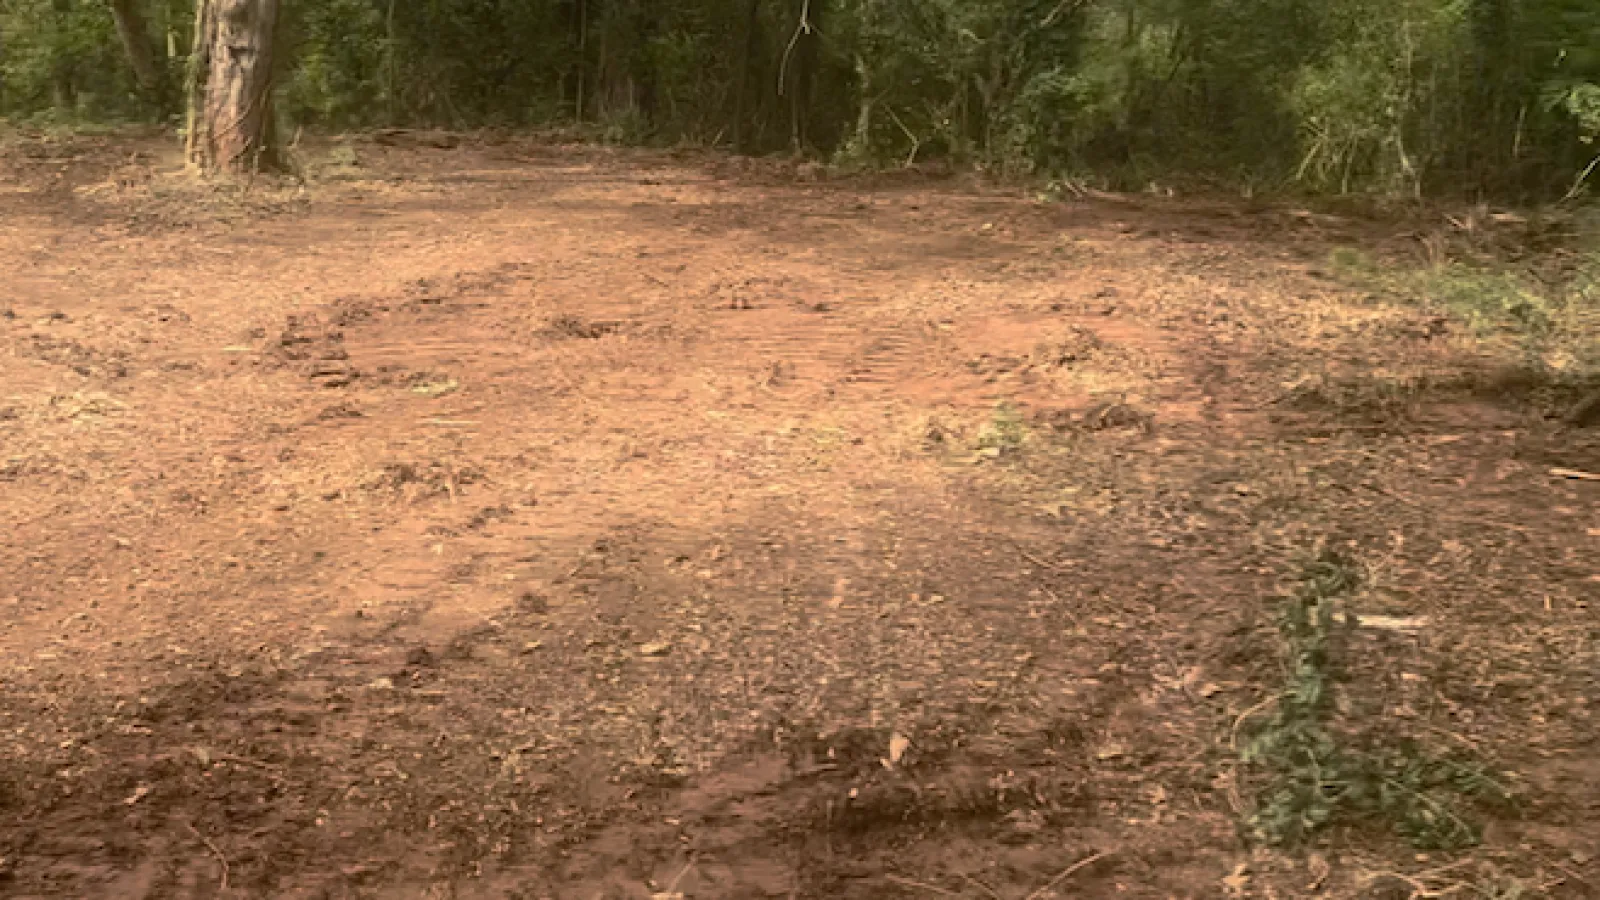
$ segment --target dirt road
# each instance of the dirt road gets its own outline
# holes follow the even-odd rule
[[[0,812],[0,895],[16,897],[533,898],[1400,896],[1456,884],[1578,897],[1600,892],[1600,786],[1595,725],[1598,484],[1549,476],[1552,466],[1600,472],[1600,437],[1549,418],[1565,395],[1506,375],[1516,361],[1432,310],[1369,298],[1328,270],[1336,245],[1392,255],[1404,241],[1373,225],[1174,201],[1037,202],[1003,191],[907,178],[819,184],[718,160],[509,143],[433,151],[356,143],[320,152],[310,187],[269,184],[244,197],[201,190],[170,174],[164,143],[91,141],[11,149],[0,211]],[[1482,845],[1429,856],[1380,820],[1337,826],[1308,852],[1263,849],[1249,838],[1266,773],[1239,753],[1284,688],[1283,594],[1302,559],[1322,548],[1356,561],[1362,584],[1341,607],[1338,714],[1347,730],[1484,761],[1515,802],[1469,805]]]

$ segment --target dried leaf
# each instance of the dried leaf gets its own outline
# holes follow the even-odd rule
[[[1221,881],[1227,895],[1231,897],[1243,897],[1251,879],[1247,863],[1239,863],[1229,875],[1223,877]]]
[[[911,745],[910,739],[897,732],[892,735],[889,742],[888,760],[891,765],[898,764]]]

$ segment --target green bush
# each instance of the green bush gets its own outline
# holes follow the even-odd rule
[[[114,121],[141,116],[145,110],[124,59],[107,4],[85,0],[5,0],[0,3],[0,113],[27,116],[50,122]]]

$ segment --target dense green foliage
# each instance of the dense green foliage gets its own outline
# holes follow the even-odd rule
[[[278,113],[287,126],[588,124],[615,141],[720,143],[755,152],[791,149],[876,163],[945,157],[1010,173],[1089,178],[1132,186],[1187,176],[1243,186],[1296,184],[1315,191],[1551,197],[1566,194],[1600,151],[1600,5],[1591,0],[411,0],[285,0]],[[174,91],[141,93],[130,73],[106,0],[0,0],[0,114],[71,121],[172,116]],[[139,0],[156,54],[177,81],[194,11],[185,0]]]

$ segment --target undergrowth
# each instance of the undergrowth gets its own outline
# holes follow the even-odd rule
[[[1508,266],[1480,261],[1447,260],[1417,269],[1388,265],[1359,250],[1342,246],[1330,253],[1330,264],[1337,275],[1348,284],[1403,304],[1420,306],[1441,312],[1465,326],[1465,332],[1479,339],[1500,339],[1520,348],[1525,360],[1555,381],[1584,381],[1600,371],[1600,340],[1600,249],[1573,255],[1556,282],[1546,282]]]
[[[1335,555],[1322,554],[1306,565],[1296,590],[1281,602],[1280,629],[1284,644],[1285,682],[1276,699],[1274,714],[1253,730],[1240,752],[1242,761],[1265,774],[1248,826],[1256,840],[1273,845],[1302,845],[1333,826],[1379,825],[1390,828],[1420,849],[1452,849],[1476,844],[1481,831],[1463,807],[1468,798],[1504,801],[1510,798],[1479,760],[1463,757],[1436,757],[1408,738],[1384,743],[1374,723],[1341,721],[1332,696],[1341,679],[1334,605],[1354,592],[1360,583],[1353,564]]]

